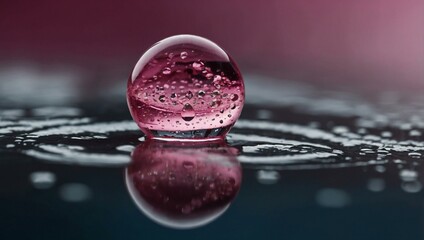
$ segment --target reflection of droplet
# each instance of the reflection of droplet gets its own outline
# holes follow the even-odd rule
[[[134,146],[130,145],[123,145],[116,147],[117,150],[125,152],[132,152],[134,148]]]
[[[213,100],[210,105],[212,108],[216,108],[216,107],[220,106],[221,102],[222,101],[217,100]]]
[[[339,189],[330,188],[327,188],[319,190],[316,196],[316,200],[318,204],[319,205],[323,207],[334,208],[341,208],[346,206],[350,204],[351,199],[347,192],[344,191]]]
[[[273,184],[277,183],[280,178],[280,174],[276,171],[272,170],[259,170],[256,175],[258,182],[262,184]]]
[[[204,96],[205,96],[206,92],[205,94],[205,91],[201,90],[198,92],[198,97],[200,97],[200,98]]]
[[[417,172],[413,170],[412,170],[405,169],[401,170],[399,174],[400,174],[401,179],[404,181],[411,181],[415,180],[418,176],[418,173]]]
[[[185,96],[186,96],[187,99],[191,99],[193,97],[193,93],[190,91],[188,91]]]
[[[56,181],[56,177],[54,173],[48,172],[43,172],[45,171],[41,172],[35,172],[31,173],[29,177],[31,182],[34,187],[34,188],[41,189],[47,189],[53,186]]]
[[[385,183],[384,179],[376,178],[372,178],[368,180],[367,187],[370,191],[375,192],[379,192],[383,191],[385,187]]]
[[[403,182],[401,186],[404,191],[410,193],[415,193],[420,192],[422,188],[422,184],[420,182],[416,181],[412,181],[410,182]]]
[[[68,183],[70,184],[66,184],[61,187],[59,192],[62,199],[63,200],[69,202],[82,202],[87,200],[91,197],[92,193],[89,187],[84,184],[78,183]]]

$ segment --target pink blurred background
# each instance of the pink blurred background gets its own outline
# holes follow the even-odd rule
[[[59,1],[51,0],[29,1],[1,1],[0,6],[0,60],[2,64],[23,61],[50,63],[77,64],[87,68],[94,66],[98,69],[122,68],[129,71],[144,51],[155,42],[170,35],[185,33],[200,35],[213,40],[225,49],[238,61],[243,72],[258,72],[285,79],[344,84],[353,81],[373,86],[388,85],[398,87],[402,86],[423,88],[424,84],[424,0],[357,0],[315,0],[226,1],[222,0],[214,1],[143,1],[139,0],[113,1]]]

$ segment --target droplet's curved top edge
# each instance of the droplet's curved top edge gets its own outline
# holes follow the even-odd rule
[[[131,80],[134,81],[138,76],[141,71],[148,62],[156,55],[161,51],[166,48],[173,45],[182,44],[205,45],[214,46],[216,53],[218,53],[221,58],[229,62],[231,58],[223,49],[214,42],[206,38],[200,36],[188,34],[179,34],[181,35],[176,35],[168,37],[157,42],[150,47],[140,58],[136,64],[131,74]]]

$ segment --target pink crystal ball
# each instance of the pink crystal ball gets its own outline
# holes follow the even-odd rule
[[[224,138],[241,114],[245,99],[244,81],[240,72],[232,58],[216,44],[209,40],[198,36],[190,35],[177,35],[165,39],[155,44],[143,54],[135,66],[128,81],[127,90],[127,101],[131,115],[146,137],[165,140],[179,140],[183,139],[198,140],[214,140]]]

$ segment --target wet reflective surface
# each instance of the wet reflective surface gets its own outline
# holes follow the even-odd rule
[[[31,237],[47,239],[114,239],[118,238],[137,239],[144,237],[155,239],[183,238],[194,239],[238,238],[255,239],[266,237],[292,239],[422,239],[424,235],[422,174],[424,150],[424,103],[422,95],[383,90],[371,93],[353,88],[338,88],[289,82],[260,75],[246,74],[246,104],[241,117],[229,134],[225,145],[197,151],[198,147],[169,147],[146,144],[144,137],[129,115],[125,101],[125,83],[103,88],[101,93],[92,93],[96,98],[84,98],[77,84],[68,84],[65,75],[52,86],[46,84],[45,74],[27,79],[38,92],[37,97],[25,88],[8,88],[2,80],[0,91],[0,148],[1,204],[1,239],[23,239]],[[197,174],[219,173],[220,166],[228,164],[234,167],[232,171],[212,176],[218,180],[215,184],[225,188],[232,182],[220,181],[233,176],[235,185],[216,202],[210,201],[185,212],[200,214],[208,219],[191,230],[174,230],[170,224],[157,224],[159,216],[173,216],[172,221],[176,224],[187,216],[183,212],[176,218],[174,206],[183,209],[189,198],[204,196],[211,189],[204,189],[197,194],[190,182],[181,181],[178,188],[171,188],[169,171],[166,179],[150,177],[145,181],[136,174],[166,168],[166,163],[178,163],[187,160],[203,165],[205,157],[213,162]],[[0,72],[2,79],[13,78],[25,83],[25,71],[7,71]],[[168,205],[157,201],[166,193],[175,200]],[[186,173],[195,173],[175,166],[176,180]],[[146,214],[145,203],[159,212]],[[151,181],[161,182],[156,189],[152,189]],[[237,160],[243,169],[238,171]],[[79,75],[67,72],[69,76]]]

